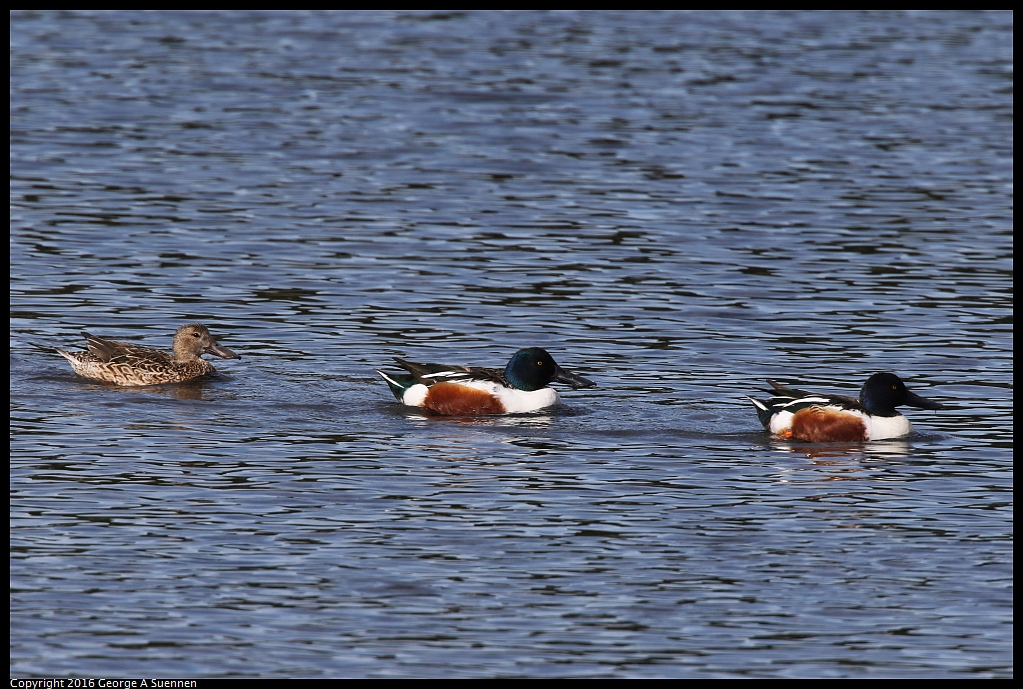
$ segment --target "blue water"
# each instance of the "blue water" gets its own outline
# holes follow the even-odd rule
[[[1013,21],[1012,13],[480,12],[16,12],[11,15],[11,427],[11,676],[494,677],[1012,677]],[[397,405],[375,371],[395,358],[500,367],[522,346],[545,346],[562,366],[597,382],[598,388],[562,391],[565,406],[533,415],[440,420]],[[854,396],[868,374],[894,370],[916,393],[947,404],[942,411],[907,410],[917,432],[903,441],[815,446],[771,440],[746,399],[769,379]],[[167,349],[177,325],[199,320],[243,359],[214,362],[220,374],[198,384],[117,390],[76,377],[64,361],[30,343],[81,348],[81,331]]]

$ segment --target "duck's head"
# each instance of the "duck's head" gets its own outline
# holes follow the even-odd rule
[[[594,386],[594,382],[582,377],[564,370],[557,364],[546,350],[536,347],[532,347],[520,350],[513,355],[504,372],[505,377],[511,385],[517,389],[525,391],[535,391],[545,388],[555,381],[564,383],[576,389]]]
[[[198,357],[205,352],[225,359],[240,359],[239,355],[217,343],[205,326],[199,323],[192,323],[180,327],[177,331],[174,338],[174,356],[176,361],[187,361]]]
[[[932,410],[941,409],[944,405],[919,396],[909,391],[903,382],[897,375],[890,373],[876,373],[869,378],[862,388],[859,400],[864,410],[873,415],[882,416],[896,416],[895,407],[903,405]]]

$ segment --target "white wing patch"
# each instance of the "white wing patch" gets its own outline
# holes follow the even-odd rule
[[[781,406],[783,409],[793,405],[802,405],[811,404],[824,407],[828,406],[832,406],[832,400],[826,397],[810,396],[811,397],[806,397],[795,399]],[[834,407],[832,408],[839,409],[838,407]]]
[[[440,379],[464,377],[466,376],[466,372],[462,371],[441,371],[439,372],[425,374],[419,377],[426,379]]]

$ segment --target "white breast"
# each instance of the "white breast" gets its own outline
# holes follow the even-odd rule
[[[560,400],[558,393],[552,388],[548,387],[535,391],[530,392],[495,386],[494,394],[498,397],[508,413],[523,413],[535,411],[556,405]]]
[[[870,440],[879,440],[902,437],[908,435],[912,432],[912,427],[907,417],[901,415],[897,415],[893,417],[867,417],[863,419],[867,430],[867,438]]]

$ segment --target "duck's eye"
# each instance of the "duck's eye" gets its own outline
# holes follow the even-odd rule
[[[192,335],[193,337],[198,338],[200,337],[200,334],[197,332],[193,332]]]
[[[537,365],[539,366],[541,366],[543,365],[543,361],[537,361]]]

